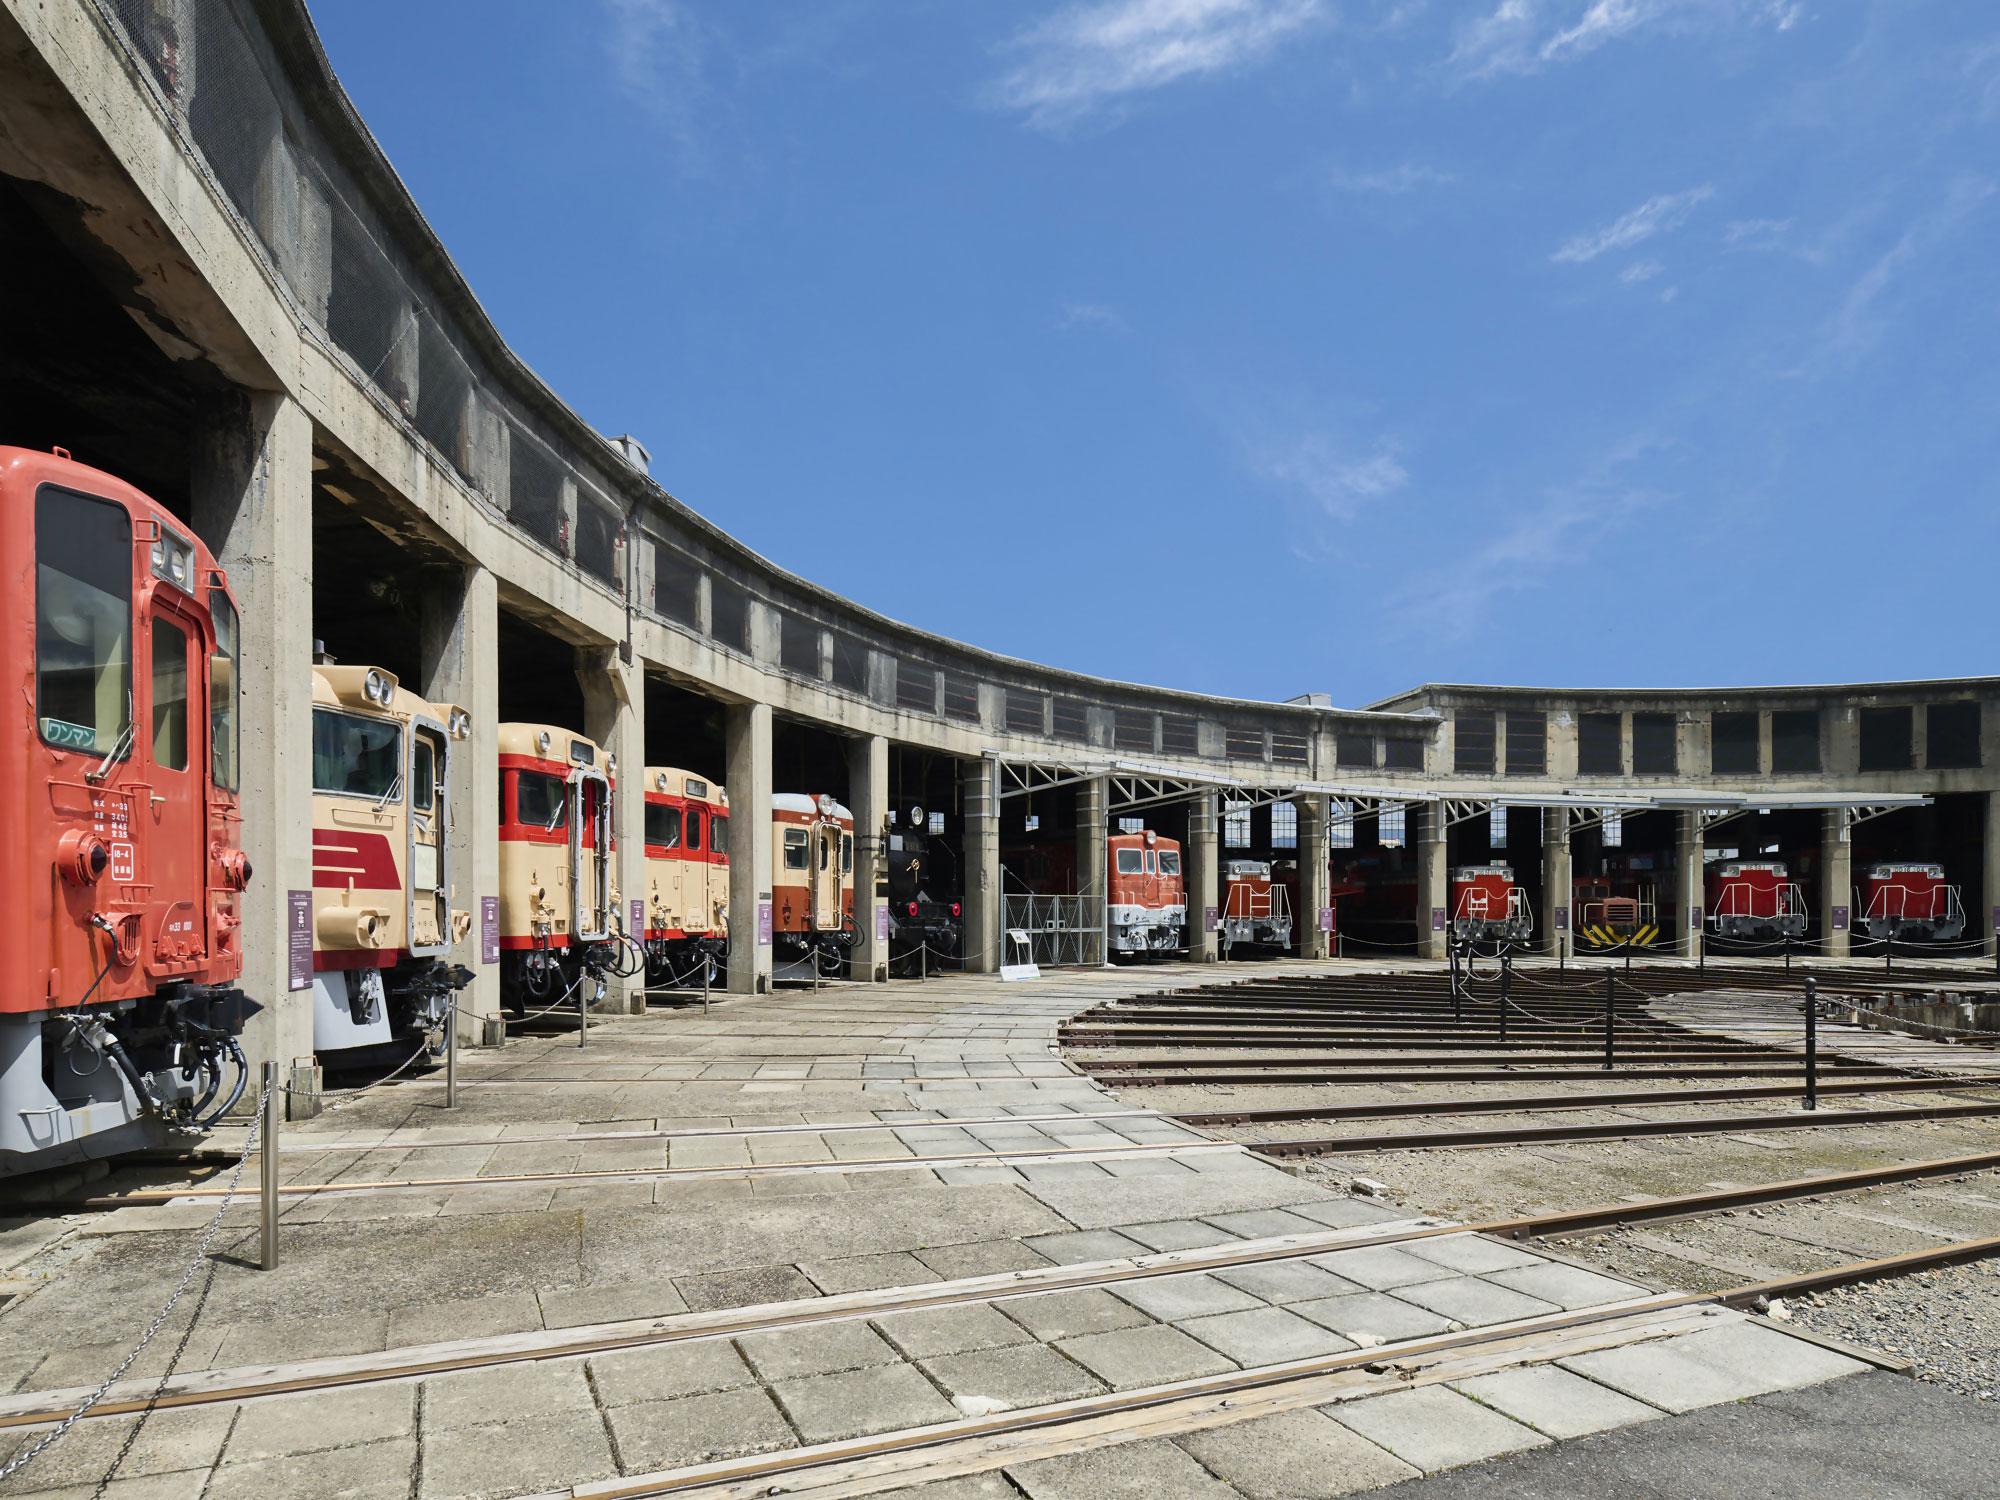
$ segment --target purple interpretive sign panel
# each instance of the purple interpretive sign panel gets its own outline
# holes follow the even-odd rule
[[[313,959],[313,895],[311,890],[289,890],[288,895],[289,920],[288,937],[288,988],[292,991],[310,990],[312,983]]]
[[[500,957],[499,914],[499,898],[495,896],[481,897],[481,964],[498,964]]]

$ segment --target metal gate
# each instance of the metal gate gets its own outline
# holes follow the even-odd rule
[[[1004,930],[1024,931],[1028,934],[1034,962],[1041,967],[1097,966],[1103,963],[1103,912],[1099,895],[1041,895],[1019,894],[1004,897]]]

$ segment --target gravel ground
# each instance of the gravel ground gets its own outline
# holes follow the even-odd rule
[[[1985,1401],[2000,1403],[2000,1259],[1920,1273],[1893,1281],[1837,1289],[1793,1300],[1780,1309],[1795,1325],[1911,1359],[1916,1377]]]

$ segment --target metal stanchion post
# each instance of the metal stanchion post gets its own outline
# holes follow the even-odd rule
[[[261,1266],[264,1271],[276,1270],[278,1261],[279,1160],[280,1156],[279,1129],[284,1093],[280,1080],[280,1066],[275,1060],[263,1063],[263,1083],[264,1093],[260,1153],[260,1203],[262,1234]]]
[[[588,1020],[588,995],[586,983],[580,979],[578,986],[579,1048],[587,1046]]]
[[[1459,951],[1457,942],[1448,938],[1448,954],[1450,965],[1450,983],[1454,1014],[1454,1025],[1462,1024],[1463,1016],[1462,1010],[1463,994],[1459,968]]]
[[[1501,969],[1499,979],[1499,1014],[1498,1041],[1503,1048],[1508,1042],[1508,1018],[1511,972],[1511,953],[1503,946],[1500,953]]]
[[[1813,1111],[1820,1107],[1820,1010],[1820,987],[1815,980],[1806,980],[1806,1108]]]
[[[927,982],[927,940],[920,937],[920,983]]]
[[[703,967],[703,985],[702,996],[704,1016],[709,1013],[710,993],[710,988],[714,962],[713,953],[705,953]]]
[[[1615,997],[1615,976],[1607,970],[1605,987],[1604,1061],[1603,1071],[1614,1071]]]
[[[450,1109],[456,1108],[458,1032],[458,1018],[454,996],[446,1017],[445,1108]]]

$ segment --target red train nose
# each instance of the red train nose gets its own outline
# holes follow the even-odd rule
[[[63,835],[58,843],[56,863],[64,879],[74,885],[90,885],[96,883],[108,867],[110,858],[108,849],[95,834],[82,830],[71,830]]]

